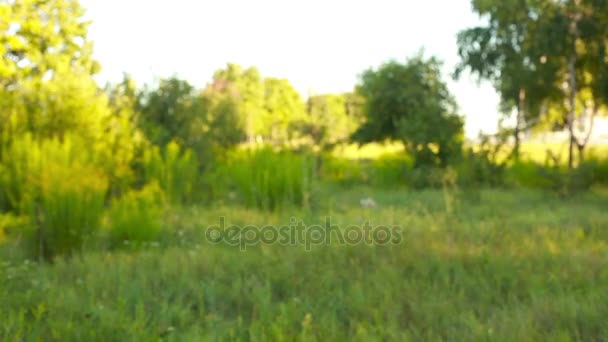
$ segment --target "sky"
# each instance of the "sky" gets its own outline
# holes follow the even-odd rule
[[[256,0],[171,0],[80,0],[87,10],[86,17],[92,21],[88,35],[95,45],[95,57],[102,65],[102,71],[98,78],[99,82],[120,81],[125,71],[141,83],[152,82],[156,79],[176,75],[202,88],[210,81],[214,71],[225,66],[230,61],[246,67],[257,66],[263,76],[287,78],[305,98],[309,93],[343,92],[352,90],[362,72],[392,59],[403,61],[424,48],[426,57],[433,55],[444,61],[445,79],[459,104],[461,114],[465,116],[467,137],[475,137],[479,131],[492,132],[496,130],[498,118],[498,96],[488,82],[478,83],[474,77],[466,75],[459,81],[453,81],[450,76],[459,60],[457,53],[456,36],[459,31],[483,23],[471,9],[469,0],[364,0]]]

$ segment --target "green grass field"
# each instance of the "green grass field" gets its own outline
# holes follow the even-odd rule
[[[226,203],[212,207],[175,208],[166,214],[162,240],[136,249],[126,243],[123,249],[109,251],[92,243],[82,256],[48,265],[25,261],[13,242],[0,247],[0,341],[208,341],[221,340],[262,341],[390,340],[601,341],[608,337],[608,210],[608,192],[601,188],[569,199],[559,199],[541,192],[520,190],[432,191],[379,190],[365,187],[348,189],[326,187],[310,210],[293,209],[271,214]],[[222,216],[229,225],[288,225],[292,217],[309,224],[323,223],[328,215],[340,228],[363,224],[399,226],[402,230],[402,243],[383,245],[344,245],[337,243],[310,246],[309,252],[303,244],[292,246],[265,244],[242,248],[206,241],[205,228],[217,224]],[[378,206],[364,209],[358,201],[371,196]]]

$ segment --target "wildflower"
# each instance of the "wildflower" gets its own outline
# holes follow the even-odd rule
[[[377,204],[376,203],[372,198],[365,198],[360,200],[360,205],[365,208],[371,208],[376,207]]]

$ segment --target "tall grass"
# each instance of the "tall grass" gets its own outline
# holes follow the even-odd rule
[[[0,163],[0,211],[11,212],[22,214],[28,211],[27,207],[30,202],[33,195],[33,185],[32,181],[33,173],[41,168],[41,150],[38,144],[30,134],[26,134],[0,147],[2,149]]]
[[[163,201],[163,195],[157,183],[152,183],[139,190],[134,190],[126,193],[121,197],[114,200],[108,212],[109,241],[112,248],[120,247],[126,244],[137,245],[146,242],[158,241],[157,240],[162,227]]]
[[[198,162],[196,157],[191,150],[183,150],[176,142],[170,142],[162,151],[156,145],[144,151],[143,160],[143,171],[145,183],[158,182],[170,203],[186,203],[191,202],[199,196],[196,192],[199,178],[198,169]]]
[[[24,244],[32,256],[49,260],[58,255],[69,255],[81,249],[86,238],[98,229],[104,206],[104,202],[108,186],[107,176],[91,162],[91,155],[83,142],[67,135],[61,140],[57,139],[35,140],[28,134],[12,140],[9,146],[4,146],[0,166],[0,190],[3,210],[29,217],[29,229],[23,230]]]
[[[218,178],[224,179],[224,184],[217,184],[224,187],[225,191],[234,191],[245,206],[268,210],[274,210],[292,206],[308,206],[311,200],[315,170],[315,160],[313,156],[306,153],[297,153],[286,151],[276,151],[268,147],[251,150],[238,150],[233,152],[222,165],[217,168]]]
[[[38,242],[38,246],[34,246],[34,250],[38,249],[36,254],[40,257],[49,260],[59,255],[70,255],[80,250],[83,246],[85,239],[92,236],[99,229],[104,209],[104,203],[108,182],[104,174],[92,167],[78,164],[65,165],[57,164],[45,164],[45,169],[40,178],[40,192],[39,199],[32,207],[31,218],[36,227],[32,241]]]

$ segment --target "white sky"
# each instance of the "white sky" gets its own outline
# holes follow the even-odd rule
[[[329,0],[214,0],[80,0],[87,10],[87,17],[93,21],[89,34],[95,45],[95,55],[103,67],[100,81],[120,81],[123,71],[128,73],[141,83],[152,81],[156,78],[177,75],[202,88],[210,80],[214,71],[225,66],[227,62],[235,62],[245,67],[256,65],[264,76],[287,78],[305,97],[310,89],[315,93],[348,91],[352,89],[361,71],[391,59],[403,60],[423,48],[428,56],[432,54],[443,60],[446,78],[465,118],[467,135],[473,137],[481,129],[490,132],[496,129],[498,96],[489,84],[485,83],[478,87],[474,79],[466,77],[454,83],[449,76],[458,61],[456,42],[456,35],[459,30],[478,24],[480,19],[470,10],[470,0],[353,0],[349,1]]]

